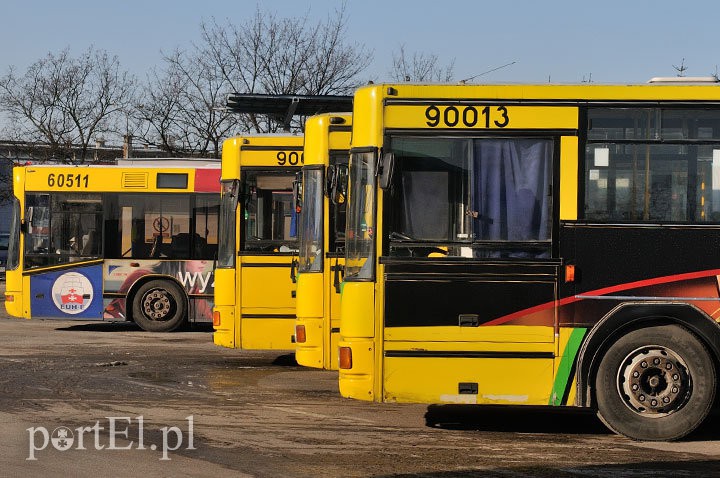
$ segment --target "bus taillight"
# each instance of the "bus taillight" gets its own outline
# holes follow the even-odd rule
[[[296,343],[305,343],[306,341],[306,330],[304,325],[296,325],[295,330]]]
[[[575,280],[575,265],[566,265],[565,268],[565,282],[567,283],[574,282]]]
[[[349,347],[339,347],[339,369],[352,369],[352,349]]]
[[[215,310],[214,312],[213,310],[213,326],[216,327],[220,326],[221,324],[221,315],[219,311]]]
[[[8,302],[14,302],[14,295],[12,294],[5,294],[5,301]]]

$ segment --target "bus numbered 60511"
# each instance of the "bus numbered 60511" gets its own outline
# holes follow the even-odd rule
[[[371,85],[355,92],[347,210],[346,271],[341,303],[340,390],[345,397],[376,401],[568,406],[593,408],[611,429],[638,440],[671,440],[687,435],[705,420],[715,403],[720,352],[720,126],[720,87],[717,82],[662,82],[638,85]]]
[[[171,331],[190,322],[211,322],[214,282],[213,263],[217,253],[220,177],[219,161],[155,159],[150,160],[119,160],[117,165],[68,166],[64,165],[28,165],[13,168],[14,199],[6,276],[5,308],[11,316],[92,320],[133,321],[147,331]]]

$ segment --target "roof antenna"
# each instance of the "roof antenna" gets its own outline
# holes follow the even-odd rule
[[[518,62],[516,61],[512,61],[512,62],[502,65],[492,69],[486,71],[474,76],[464,79],[460,80],[459,83],[464,84],[486,74],[493,72],[512,65]]]

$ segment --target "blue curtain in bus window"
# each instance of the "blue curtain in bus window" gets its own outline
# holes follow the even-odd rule
[[[290,214],[290,226],[289,237],[295,238],[298,236],[297,229],[298,213],[297,215],[296,209],[294,205],[292,205],[290,209],[291,209]]]
[[[473,210],[475,239],[483,241],[542,241],[550,239],[550,227],[551,199],[549,195],[552,172],[552,144],[550,140],[538,139],[494,139],[490,140],[475,140],[474,145],[473,164],[475,181],[474,190]]]

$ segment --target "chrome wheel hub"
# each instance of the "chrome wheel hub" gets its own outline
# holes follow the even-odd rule
[[[159,321],[167,319],[170,314],[172,306],[172,302],[167,292],[161,289],[152,289],[143,296],[142,305],[143,314],[150,319]]]
[[[618,390],[626,406],[635,412],[649,417],[658,418],[669,414],[682,408],[691,394],[692,388],[691,378],[686,365],[680,356],[670,349],[660,346],[646,346],[630,353],[622,363],[618,371]]]

